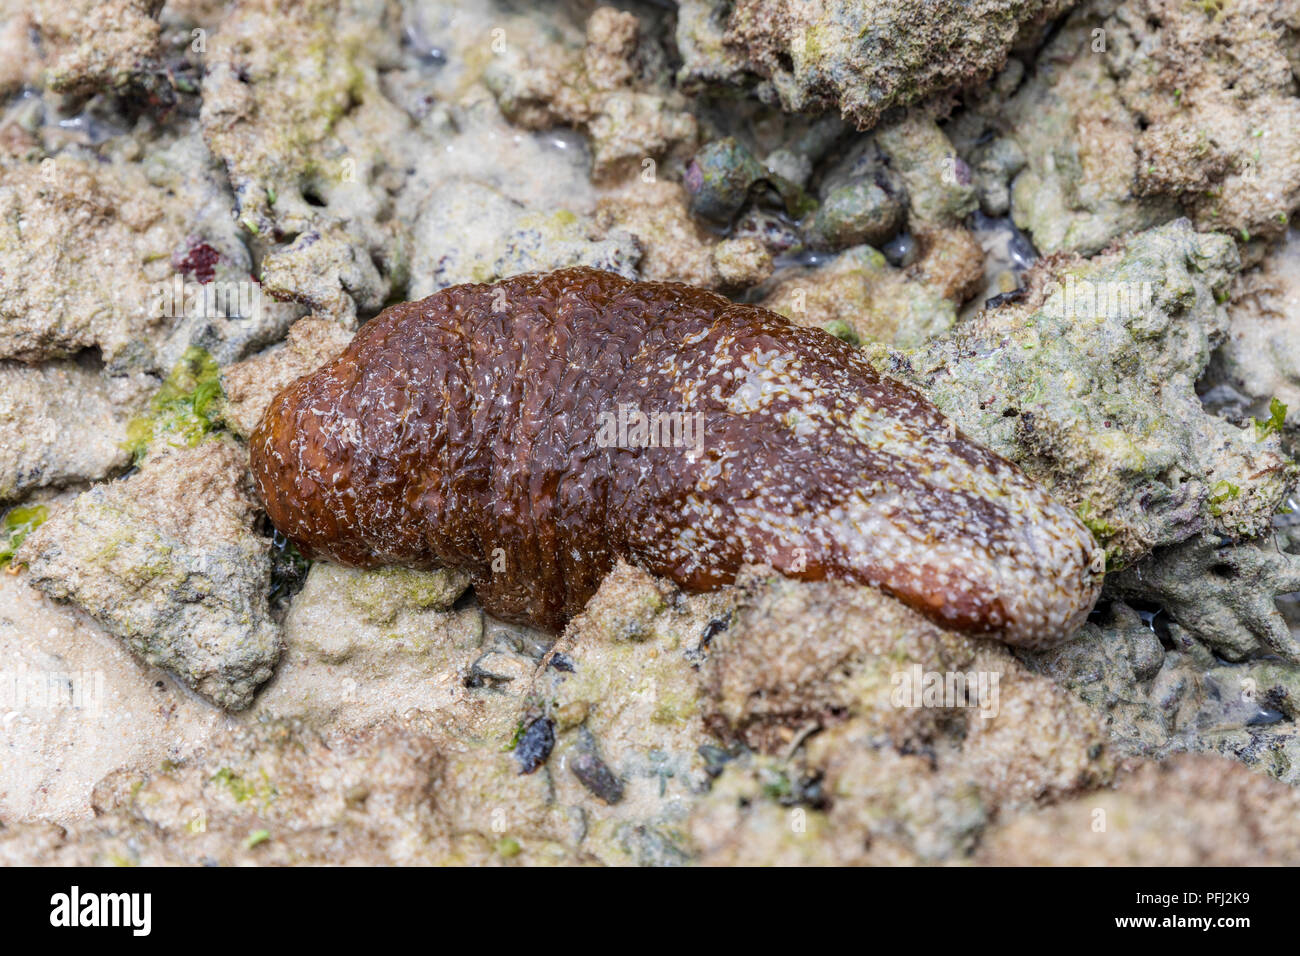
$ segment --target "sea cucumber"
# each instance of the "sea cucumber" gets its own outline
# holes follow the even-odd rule
[[[636,282],[586,267],[448,288],[419,301],[393,305],[363,327],[342,355],[277,394],[250,440],[252,474],[271,521],[307,555],[365,567],[393,564],[468,568],[482,608],[500,618],[556,630],[581,609],[618,558],[626,559],[691,591],[731,584],[741,565],[762,562],[793,578],[850,580],[877,586],[944,625],[1038,648],[1069,636],[1089,614],[1101,587],[1094,540],[1079,519],[1005,460],[962,435],[917,391],[872,369],[853,347],[819,330],[797,327],[776,314],[677,283]],[[639,425],[642,415],[663,425],[654,442]]]

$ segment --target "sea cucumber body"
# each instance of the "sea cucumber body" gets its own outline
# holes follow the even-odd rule
[[[363,327],[343,355],[278,394],[251,439],[253,477],[272,522],[307,554],[353,565],[459,566],[469,568],[480,603],[493,615],[555,630],[582,608],[619,556],[696,591],[731,583],[740,565],[763,562],[795,578],[859,580],[882,588],[940,623],[1037,648],[1075,631],[1096,600],[1101,578],[1091,567],[1095,545],[1087,527],[1009,463],[964,437],[918,392],[871,369],[850,346],[818,330],[796,327],[774,314],[683,285],[632,282],[613,274],[580,268],[446,289],[421,301],[393,306]],[[703,426],[688,444],[651,444],[632,427],[609,437],[621,411],[624,421],[658,413]]]

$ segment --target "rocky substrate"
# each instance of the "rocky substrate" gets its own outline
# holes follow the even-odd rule
[[[0,861],[11,863],[975,864],[1290,864],[1299,862],[1300,533],[1295,515],[1300,398],[1300,311],[1292,217],[1300,206],[1300,13],[1293,5],[1169,0],[964,0],[919,4],[756,0],[538,7],[451,0],[0,3],[0,564]],[[623,563],[561,634],[543,634],[485,616],[461,572],[308,564],[267,522],[248,482],[246,441],[275,392],[335,356],[383,306],[457,284],[574,264],[710,288],[846,339],[880,369],[923,390],[965,433],[1015,462],[1087,523],[1107,564],[1099,608],[1069,642],[1032,654],[942,629],[871,587],[789,581],[759,565],[719,592],[690,595]]]

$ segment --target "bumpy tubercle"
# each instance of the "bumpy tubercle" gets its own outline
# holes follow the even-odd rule
[[[1043,647],[1069,636],[1082,624],[1101,590],[1094,538],[1080,520],[1008,462],[962,435],[917,391],[874,370],[848,345],[819,330],[796,327],[773,313],[675,283],[636,283],[609,273],[580,268],[449,288],[418,302],[393,306],[363,327],[343,355],[278,394],[250,441],[254,481],[273,523],[307,555],[359,566],[467,567],[486,612],[555,630],[582,607],[620,556],[693,591],[728,585],[743,564],[764,563],[793,578],[854,580],[881,588],[945,626],[993,635],[1018,646]],[[650,444],[641,422],[670,422],[655,437],[678,439]]]

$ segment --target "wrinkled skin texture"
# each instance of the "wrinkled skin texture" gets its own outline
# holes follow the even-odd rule
[[[1094,603],[1101,579],[1092,571],[1094,543],[1085,526],[1005,460],[965,438],[918,392],[871,369],[849,346],[818,330],[795,327],[778,315],[679,284],[633,282],[609,273],[579,268],[446,289],[423,300],[391,307],[361,330],[342,356],[277,395],[251,439],[253,477],[272,521],[308,555],[351,564],[467,567],[483,607],[494,616],[556,629],[581,609],[620,555],[693,591],[729,584],[744,563],[763,562],[794,578],[853,580],[882,588],[938,622],[1028,646],[1045,646],[1074,632]],[[683,413],[702,423],[701,440],[647,448],[631,428],[621,437],[607,423],[625,404],[645,413]]]

